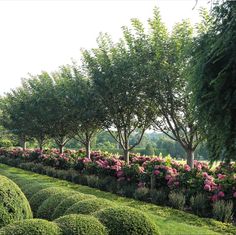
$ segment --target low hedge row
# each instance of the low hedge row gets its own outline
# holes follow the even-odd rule
[[[55,235],[79,235],[109,235],[124,234],[137,235],[141,234],[146,235],[158,235],[159,233],[157,228],[147,216],[140,211],[127,207],[118,208],[115,204],[108,200],[104,199],[98,199],[92,195],[87,195],[71,190],[67,190],[57,187],[44,188],[43,190],[36,181],[30,184],[27,179],[27,184],[24,184],[22,178],[21,182],[26,191],[28,190],[32,192],[35,187],[41,189],[32,196],[30,202],[35,212],[37,208],[37,212],[36,215],[41,219],[29,219],[13,223],[1,229],[0,234],[9,235],[21,235],[25,234],[40,235],[44,234]],[[52,223],[41,218],[51,219],[55,219]],[[116,228],[111,227],[113,223]],[[20,179],[16,177],[16,181]],[[83,215],[85,214],[92,214],[90,215]]]

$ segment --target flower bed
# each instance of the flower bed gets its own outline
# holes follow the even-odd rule
[[[163,198],[166,198],[163,204],[171,205],[168,201],[168,195],[173,192],[176,193],[182,193],[185,203],[185,209],[189,210],[194,207],[191,203],[193,197],[200,194],[204,196],[206,205],[205,206],[210,210],[202,216],[213,216],[211,211],[215,202],[220,201],[232,201],[234,205],[234,212],[236,207],[236,163],[227,164],[222,163],[212,171],[206,163],[194,161],[195,168],[191,170],[189,166],[175,161],[170,158],[150,157],[132,155],[129,166],[125,164],[121,157],[108,154],[97,151],[91,152],[91,159],[86,158],[83,150],[76,151],[66,150],[62,155],[56,149],[48,150],[30,150],[14,149],[8,150],[4,149],[0,149],[0,154],[9,159],[13,159],[15,163],[32,162],[36,164],[40,164],[46,167],[52,167],[57,170],[64,170],[61,178],[66,177],[64,171],[68,172],[72,170],[77,173],[79,178],[77,181],[80,183],[88,184],[89,186],[111,191],[126,196],[134,196],[143,200],[155,202],[152,197],[155,193],[163,192]],[[74,176],[69,176],[70,181]],[[49,173],[54,176],[54,172]],[[156,204],[160,203],[157,199]]]

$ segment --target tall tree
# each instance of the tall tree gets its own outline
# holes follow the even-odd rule
[[[236,43],[236,2],[232,1],[223,1],[223,3],[214,7],[211,16],[212,23],[209,29],[198,37],[196,41],[196,48],[193,61],[193,64],[195,68],[195,76],[193,76],[194,86],[194,102],[197,108],[196,112],[202,131],[206,137],[211,160],[214,161],[218,159],[229,161],[236,159]]]
[[[154,17],[149,21],[150,29],[150,46],[153,54],[151,58],[150,81],[151,86],[149,87],[147,91],[153,103],[153,106],[156,110],[156,116],[153,120],[153,124],[156,129],[162,132],[172,139],[180,143],[187,155],[187,163],[192,169],[194,166],[194,151],[201,140],[196,120],[193,114],[193,109],[191,105],[191,98],[192,94],[189,88],[190,78],[189,69],[190,71],[189,61],[191,57],[191,51],[193,43],[193,29],[188,20],[175,25],[171,34],[168,34],[164,24],[162,23],[159,11],[155,8],[154,13]]]
[[[150,125],[151,109],[148,103],[149,102],[144,91],[145,82],[148,75],[143,67],[147,66],[148,54],[147,50],[142,49],[146,46],[146,38],[143,38],[141,33],[143,28],[140,22],[133,20],[134,32],[123,26],[123,38],[116,44],[113,43],[108,35],[101,35],[98,39],[98,48],[91,51],[83,51],[85,65],[87,68],[89,76],[92,78],[94,86],[100,97],[105,111],[106,119],[104,123],[104,126],[123,149],[126,163],[129,163],[129,151],[139,144],[145,131]],[[136,142],[131,145],[129,141],[131,135],[138,130],[141,130]]]

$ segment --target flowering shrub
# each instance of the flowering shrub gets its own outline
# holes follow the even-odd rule
[[[154,157],[152,158],[144,156],[131,155],[130,165],[126,165],[122,157],[116,156],[98,151],[91,151],[91,159],[86,158],[85,150],[73,151],[75,150],[67,150],[61,155],[57,149],[45,150],[42,151],[38,149],[32,150],[28,149],[24,151],[18,147],[10,150],[0,149],[0,154],[14,161],[41,163],[45,166],[50,166],[54,168],[63,170],[72,169],[78,171],[80,175],[93,175],[99,179],[109,178],[110,181],[116,182],[120,191],[123,192],[125,188],[129,189],[135,185],[135,189],[127,193],[122,194],[131,196],[133,191],[144,188],[152,191],[158,190],[162,190],[166,193],[177,192],[183,192],[186,197],[186,203],[190,206],[190,199],[195,195],[200,194],[204,196],[210,205],[220,200],[229,201],[233,201],[236,208],[236,163],[227,164],[222,162],[213,171],[206,163],[195,161],[194,164],[195,168],[191,170],[188,165],[175,161],[169,157],[164,158],[160,157]]]

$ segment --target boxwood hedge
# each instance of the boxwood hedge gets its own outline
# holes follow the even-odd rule
[[[62,235],[61,230],[57,224],[55,223],[40,219],[26,219],[28,220],[19,221],[6,226],[1,229],[0,230],[0,234],[5,235]]]
[[[30,206],[25,196],[18,186],[11,180],[4,176],[0,176],[0,227],[2,227],[17,220],[20,220],[32,218],[32,214]]]
[[[69,215],[66,215],[55,220],[54,222],[56,222],[61,229],[63,233],[63,235],[106,235],[108,234],[106,229],[95,217],[86,215],[80,215],[73,214]]]
[[[33,195],[29,201],[30,205],[34,215],[38,214],[37,213],[37,211],[41,204],[49,197],[56,194],[66,190],[64,190],[58,187],[48,187],[50,188],[43,189]]]
[[[100,221],[102,223],[106,226],[109,232],[109,235],[141,235],[139,234],[146,235],[159,235],[159,232],[157,228],[147,216],[143,213],[139,211],[129,207],[120,207],[106,208],[95,213],[94,214]]]
[[[69,197],[65,199],[60,203],[59,204],[54,211],[53,216],[52,214],[52,219],[54,219],[59,218],[59,217],[64,215],[67,209],[71,207],[74,204],[83,200],[88,199],[93,199],[97,198],[93,195],[78,193],[76,193],[76,194]]]
[[[90,214],[94,212],[104,208],[111,207],[114,205],[111,201],[104,199],[88,199],[90,200],[86,200],[79,202],[76,203],[66,210],[65,214]]]
[[[67,198],[74,193],[77,193],[74,191],[62,191],[56,194],[51,196],[44,201],[42,203],[39,207],[37,211],[37,212],[36,216],[39,218],[48,219],[49,221],[52,217],[52,213],[53,214],[55,209],[60,202]]]

